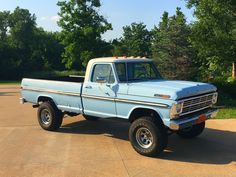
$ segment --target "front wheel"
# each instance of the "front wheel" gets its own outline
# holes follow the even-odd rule
[[[185,138],[193,138],[201,134],[203,131],[205,127],[205,122],[202,122],[202,123],[194,125],[190,127],[185,128],[181,130],[177,131],[177,133],[180,137]]]
[[[133,122],[130,127],[129,132],[129,138],[132,145],[135,150],[139,153],[143,155],[149,156],[153,156],[158,155],[163,152],[164,149],[166,148],[168,139],[167,134],[165,127],[162,123],[155,120],[155,118],[151,117],[141,117]]]
[[[41,127],[46,130],[50,131],[54,131],[58,129],[61,126],[63,118],[63,113],[59,110],[58,110],[56,106],[51,103],[47,102],[44,102],[39,106],[37,116],[38,114],[38,121]]]

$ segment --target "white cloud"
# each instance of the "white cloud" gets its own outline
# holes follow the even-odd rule
[[[55,22],[59,21],[60,17],[57,15],[53,15],[55,16],[49,16],[51,17],[47,16],[40,17],[40,19],[38,20],[43,21],[48,21],[49,22],[50,21]]]
[[[40,21],[44,21],[47,20],[47,17],[42,17],[41,16]]]
[[[50,20],[56,22],[60,20],[60,17],[57,15],[50,17]]]

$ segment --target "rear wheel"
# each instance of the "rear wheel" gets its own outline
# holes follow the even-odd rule
[[[181,130],[177,131],[177,133],[180,137],[185,138],[193,138],[201,134],[203,131],[205,127],[205,122],[202,122],[202,123],[194,125],[190,127],[185,128]]]
[[[151,117],[141,117],[133,122],[130,127],[129,132],[129,138],[132,145],[135,150],[139,153],[143,155],[149,156],[153,156],[158,155],[163,152],[167,145],[168,138],[167,133],[165,127],[162,123],[155,120],[155,118]]]
[[[89,121],[96,121],[100,118],[94,116],[84,115],[83,116],[84,118]]]
[[[63,118],[63,113],[59,110],[57,108],[53,103],[48,102],[44,102],[39,106],[37,116],[38,114],[38,121],[41,127],[46,130],[53,131],[57,130],[61,126]]]

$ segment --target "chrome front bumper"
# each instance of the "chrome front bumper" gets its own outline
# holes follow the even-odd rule
[[[211,108],[211,109],[204,112],[201,112],[197,114],[190,116],[186,116],[186,117],[173,120],[170,120],[170,123],[169,128],[172,130],[177,130],[192,126],[193,125],[197,124],[197,120],[199,119],[199,116],[204,114],[206,116],[206,120],[211,118],[216,117],[218,111],[219,110],[215,108]]]

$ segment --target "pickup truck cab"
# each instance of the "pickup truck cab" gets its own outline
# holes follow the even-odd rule
[[[212,107],[217,101],[217,88],[211,84],[195,82],[167,80],[163,79],[151,59],[139,58],[108,57],[104,58],[93,59],[89,61],[83,83],[75,81],[71,82],[31,79],[24,78],[21,85],[22,103],[29,102],[33,104],[33,107],[38,107],[38,122],[43,129],[53,131],[58,129],[61,125],[65,113],[71,116],[82,114],[88,120],[96,120],[99,118],[117,118],[124,119],[131,123],[129,131],[129,138],[133,147],[138,153],[149,156],[160,154],[167,147],[168,135],[169,132],[175,132],[180,136],[184,138],[190,138],[198,136],[204,129],[206,120],[215,116],[218,110]]]

